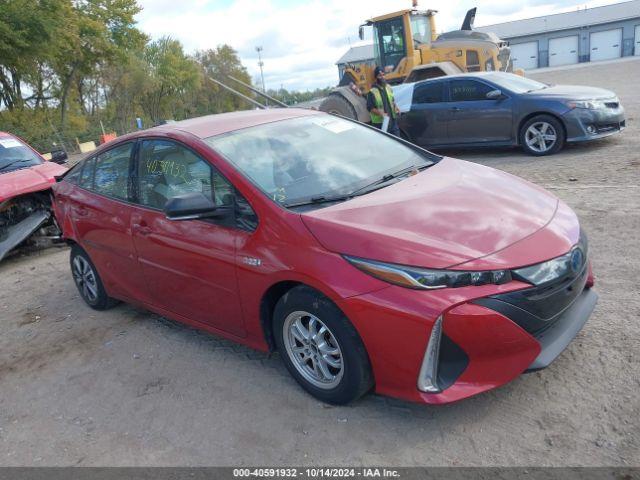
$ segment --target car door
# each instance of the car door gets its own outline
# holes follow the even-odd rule
[[[445,97],[445,82],[431,80],[415,84],[412,99],[411,109],[403,115],[400,123],[402,128],[417,145],[429,147],[447,143],[447,122],[450,114]]]
[[[450,115],[447,126],[448,144],[507,142],[512,139],[513,103],[511,98],[505,95],[495,99],[488,99],[486,94],[498,88],[490,84],[476,79],[453,79],[448,82],[450,99],[449,107]]]
[[[167,200],[181,194],[200,192],[211,197],[218,206],[235,204],[235,189],[213,166],[185,145],[169,139],[145,139],[140,142],[136,168],[137,206],[131,218],[133,237],[139,263],[145,277],[152,304],[196,322],[207,324],[238,336],[244,336],[245,332],[241,311],[236,272],[235,253],[237,241],[245,241],[251,232],[236,227],[234,214],[224,219],[168,221],[162,210]]]
[[[136,259],[130,227],[131,203],[130,164],[135,142],[129,142],[114,147],[86,160],[72,190],[65,197],[80,246],[85,249],[98,271],[110,295],[145,301],[146,297],[145,283]]]

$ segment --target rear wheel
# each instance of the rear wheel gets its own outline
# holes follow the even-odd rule
[[[520,144],[525,152],[535,156],[543,156],[553,154],[557,152],[563,147],[565,140],[565,136],[564,129],[560,121],[553,117],[548,115],[537,115],[526,122],[521,128],[519,136]]]
[[[71,250],[70,261],[71,269],[76,286],[81,296],[87,305],[96,310],[106,310],[116,305],[118,301],[112,298],[107,295],[102,282],[95,267],[89,257],[84,250],[77,245],[74,245]]]
[[[306,286],[300,286],[291,290],[280,299],[275,308],[273,322],[273,329],[277,347],[289,372],[304,389],[322,401],[335,404],[345,404],[355,400],[371,389],[373,382],[369,360],[363,344],[356,330],[335,304],[318,292]]]

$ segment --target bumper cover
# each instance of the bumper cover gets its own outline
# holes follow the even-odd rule
[[[622,106],[618,106],[618,108],[612,108],[595,110],[583,109],[573,109],[563,115],[564,122],[567,129],[567,142],[580,142],[601,139],[621,132],[626,126],[625,112]],[[593,130],[589,131],[590,126]]]
[[[581,293],[570,307],[561,314],[551,327],[534,336],[541,346],[541,350],[539,354],[526,371],[531,372],[545,368],[554,361],[576,336],[586,323],[594,309],[597,302],[598,297],[596,293],[590,289],[586,289]]]

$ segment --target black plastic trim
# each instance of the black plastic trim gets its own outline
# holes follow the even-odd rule
[[[469,358],[462,348],[460,347],[443,333],[441,338],[439,352],[439,359],[437,377],[437,385],[442,391],[452,386],[468,366],[469,362]]]

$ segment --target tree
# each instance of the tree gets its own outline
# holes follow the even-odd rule
[[[140,10],[136,0],[73,0],[72,5],[72,13],[67,24],[70,33],[68,40],[58,51],[54,65],[54,69],[60,81],[60,109],[61,119],[60,123],[64,126],[70,89],[75,83],[78,88],[78,99],[81,104],[84,100],[82,88],[84,79],[95,75],[101,65],[123,58],[126,51],[144,42],[146,38],[136,27],[134,17]]]
[[[60,47],[68,41],[69,35],[66,19],[72,14],[71,5],[68,0],[4,0],[0,5],[0,101],[8,110],[22,109],[28,101],[34,100],[38,106],[44,99],[45,93],[53,85],[44,78],[49,72],[47,65],[53,61]],[[23,87],[25,81],[33,84],[29,97],[23,98]]]
[[[220,87],[207,79],[207,76],[229,84],[228,77],[233,77],[251,86],[251,78],[246,69],[242,64],[235,50],[227,45],[221,45],[214,49],[196,52],[195,58],[203,72],[205,79],[199,95],[197,114],[208,114],[239,110],[248,107],[247,102]],[[251,96],[252,94],[249,90],[234,83],[233,88],[246,95]]]
[[[168,37],[164,37],[147,45],[143,55],[148,71],[148,87],[142,97],[142,106],[145,112],[155,124],[162,120],[179,115],[184,108],[184,99],[192,92],[199,88],[202,80],[200,72],[194,60],[185,54],[181,43]]]

